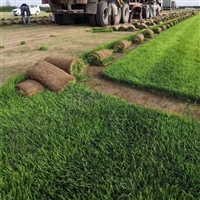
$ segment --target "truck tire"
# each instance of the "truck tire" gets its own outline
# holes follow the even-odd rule
[[[121,9],[121,23],[128,23],[129,19],[129,6],[126,2]]]
[[[55,23],[60,25],[64,25],[63,24],[61,17],[61,14],[55,14]]]
[[[108,9],[107,2],[103,1],[99,2],[97,5],[97,9],[96,20],[97,26],[102,27],[108,25]]]
[[[96,14],[90,14],[92,15],[88,15],[89,22],[91,26],[97,26],[96,19]]]
[[[65,25],[70,25],[75,24],[76,20],[76,16],[72,14],[64,14],[66,15],[61,15],[61,20],[64,26]]]

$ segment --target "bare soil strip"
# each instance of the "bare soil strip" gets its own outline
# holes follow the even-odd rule
[[[186,117],[190,117],[196,119],[200,121],[200,105],[195,103],[188,102],[183,100],[178,100],[178,99],[153,92],[149,91],[143,91],[139,89],[130,87],[124,84],[111,81],[104,78],[101,75],[104,68],[102,67],[97,67],[91,66],[87,68],[86,74],[91,78],[88,82],[89,87],[94,90],[102,93],[108,95],[114,95],[127,101],[131,103],[135,103],[136,105],[141,106],[152,109],[160,110],[163,112],[171,113],[185,116]]]
[[[94,90],[100,92],[107,95],[114,95],[127,101],[131,103],[135,103],[136,105],[141,106],[152,109],[159,110],[163,112],[171,113],[181,115],[187,117],[196,119],[200,121],[200,105],[195,102],[178,99],[174,97],[157,92],[153,91],[147,91],[136,88],[131,87],[125,84],[112,81],[102,77],[102,72],[104,69],[104,67],[89,66],[84,73],[90,78],[87,84]],[[119,59],[130,52],[142,45],[150,41],[152,39],[147,39],[141,44],[133,44],[126,53],[120,54],[122,53],[114,53],[115,60]],[[156,38],[159,34],[154,34]]]

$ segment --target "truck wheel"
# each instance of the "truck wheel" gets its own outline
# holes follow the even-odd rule
[[[93,26],[97,26],[96,19],[96,14],[90,14],[92,15],[88,15],[90,25]]]
[[[107,2],[103,1],[99,2],[97,5],[97,9],[96,20],[97,26],[102,27],[108,25],[108,9]]]
[[[126,2],[121,9],[121,23],[128,23],[129,19],[129,6]]]
[[[61,14],[55,14],[55,23],[60,25],[64,25],[63,24],[61,17]]]
[[[64,15],[61,15],[61,20],[63,24],[64,25],[70,25],[75,24],[76,20],[76,16],[72,14],[68,14]]]

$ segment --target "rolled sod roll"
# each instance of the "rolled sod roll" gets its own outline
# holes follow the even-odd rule
[[[128,31],[132,32],[136,30],[135,26],[131,24],[127,24],[126,27],[126,31]]]
[[[165,21],[169,20],[165,17],[160,18],[163,20],[161,21]]]
[[[83,60],[78,58],[67,58],[54,56],[50,57],[50,56],[45,58],[45,61],[52,64],[68,73],[72,75],[74,75],[82,73],[82,72],[85,67]]]
[[[16,18],[12,20],[12,23],[15,24],[19,24],[19,20],[21,19],[16,19]]]
[[[138,28],[141,29],[145,29],[149,27],[147,25],[143,23],[144,24],[140,24]]]
[[[88,56],[88,60],[91,65],[94,65],[101,66],[105,65],[106,61],[110,61],[110,58],[112,58],[112,51],[107,49],[102,49],[104,50],[94,51],[96,52],[91,52]]]
[[[118,31],[134,31],[136,29],[134,25],[130,24],[124,24],[122,25],[118,25]]]
[[[178,22],[178,20],[174,20],[174,23],[177,24]]]
[[[120,53],[124,53],[126,49],[130,47],[132,44],[132,42],[125,40],[121,40],[123,41],[117,42],[114,46],[114,52]]]
[[[16,88],[27,96],[29,97],[34,95],[40,93],[45,90],[45,88],[42,84],[37,81],[33,80],[29,79],[31,80],[26,80],[20,83],[15,86]]]
[[[156,24],[160,23],[159,22],[159,20],[156,19],[152,21],[155,23]]]
[[[66,85],[67,85],[71,82],[75,82],[75,78],[71,75],[55,66],[45,61],[38,61],[34,66],[27,70],[27,76],[31,79],[35,80],[39,82],[43,85],[48,89],[52,91],[58,92],[59,91],[63,91]]]
[[[136,43],[137,44],[142,43],[142,42],[144,39],[144,35],[142,34],[138,34],[132,37],[132,43]]]
[[[118,31],[126,31],[126,25],[121,25],[118,27]]]
[[[148,26],[150,26],[154,25],[154,22],[148,21],[144,23]]]
[[[162,25],[161,27],[163,31],[167,29],[167,26],[166,25]]]
[[[147,38],[153,38],[154,36],[154,32],[150,29],[146,29],[148,30],[144,30],[143,33],[144,37]]]
[[[111,27],[113,30],[114,31],[118,31],[118,30],[121,25],[118,24],[118,25],[111,26]]]
[[[138,28],[139,27],[139,23],[136,21],[132,21],[133,22],[131,22],[133,26],[134,24],[134,27]]]
[[[13,24],[12,21],[8,20],[4,21],[3,20],[3,25],[5,25],[9,26]]]
[[[158,27],[157,27],[153,29],[154,33],[160,34],[158,33],[162,32],[162,28]]]

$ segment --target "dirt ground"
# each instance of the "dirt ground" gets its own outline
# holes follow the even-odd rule
[[[1,54],[0,73],[0,83],[3,84],[11,77],[17,74],[26,72],[26,70],[40,60],[44,60],[47,56],[56,55],[69,57],[73,56],[77,56],[96,47],[123,37],[123,36],[130,35],[130,32],[95,33],[85,31],[91,27],[87,25],[59,26],[54,24],[48,25],[40,25],[32,24],[30,25],[16,25],[0,27],[1,31],[0,46],[5,47],[0,50]],[[142,91],[136,88],[132,88],[125,85],[114,82],[105,79],[100,75],[104,67],[87,67],[86,74],[90,77],[87,83],[91,88],[104,94],[115,95],[129,102],[152,109],[157,109],[165,112],[177,114],[198,119],[200,122],[200,104],[183,100],[181,100],[153,92],[149,91]],[[47,51],[42,51],[38,49],[44,45],[48,46],[49,50]],[[26,41],[26,44],[22,45],[22,41]]]

